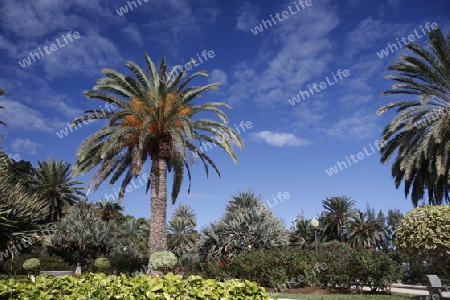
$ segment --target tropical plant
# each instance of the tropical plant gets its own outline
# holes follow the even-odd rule
[[[72,180],[70,173],[70,164],[63,161],[57,161],[53,158],[49,158],[47,162],[38,161],[39,167],[35,169],[35,179],[32,183],[31,189],[38,194],[41,198],[46,200],[48,204],[49,217],[49,221],[59,221],[70,206],[75,204],[84,199],[85,195],[81,186],[84,182]]]
[[[401,222],[396,234],[396,238],[395,242],[398,250],[404,257],[408,258],[412,257],[419,261],[426,261],[434,267],[435,271],[446,277],[450,276],[450,205],[440,205],[438,206],[427,206],[415,208],[407,214]]]
[[[180,205],[175,211],[168,225],[168,249],[172,252],[176,254],[179,258],[183,257],[187,255],[195,249],[195,247],[199,240],[199,234],[195,228],[196,224],[197,224],[196,217],[191,207],[186,205]]]
[[[10,175],[7,170],[0,170],[0,249],[5,249],[9,246],[5,254],[0,256],[0,261],[5,255],[7,259],[11,254],[12,256],[18,251],[22,249],[20,245],[27,245],[32,241],[36,241],[35,237],[40,230],[40,226],[47,217],[48,213],[45,209],[46,202],[35,194],[27,192],[21,182],[11,183]]]
[[[233,196],[226,207],[226,213],[218,222],[210,224],[202,230],[202,240],[199,249],[199,253],[203,260],[218,259],[224,258],[229,259],[240,253],[250,252],[256,250],[273,248],[287,245],[288,241],[288,236],[283,222],[275,217],[271,211],[262,203],[262,196],[256,196],[252,191],[240,192]]]
[[[58,225],[58,228],[52,238],[52,244],[56,251],[60,251],[64,255],[73,262],[78,262],[82,263],[89,259],[95,258],[99,256],[108,254],[111,250],[111,231],[109,226],[100,217],[94,204],[82,200],[76,204],[70,214],[67,214]]]
[[[378,248],[382,246],[386,243],[386,239],[388,235],[388,230],[375,219],[370,219],[364,212],[359,212],[359,216],[354,216],[353,219],[349,222],[347,238],[347,242],[354,248],[367,249]]]
[[[120,224],[116,224],[113,233],[113,239],[111,240],[111,244],[113,248],[111,252],[115,255],[121,255],[131,257],[142,257],[147,255],[148,251],[147,246],[148,246],[149,226],[149,222],[142,218],[136,219],[133,217],[128,217],[125,222]]]
[[[402,54],[400,60],[390,65],[387,69],[397,73],[385,77],[395,82],[390,90],[383,92],[382,96],[402,94],[412,98],[390,103],[378,109],[377,114],[382,114],[397,107],[398,115],[384,128],[381,152],[381,162],[387,164],[393,155],[398,151],[391,170],[397,189],[404,181],[404,192],[406,198],[410,193],[412,203],[416,208],[420,200],[424,200],[424,196],[427,191],[429,204],[436,205],[450,201],[449,192],[450,165],[448,158],[450,139],[448,132],[450,97],[450,65],[449,61],[450,43],[450,33],[445,38],[439,29],[429,32],[429,42],[430,51],[410,42],[406,47],[411,51],[412,55]]]
[[[9,175],[10,182],[14,184],[15,183],[20,181],[25,190],[30,190],[35,174],[35,171],[31,163],[31,162],[23,160],[17,161],[12,159],[8,159],[7,163],[7,168]]]
[[[323,232],[325,240],[335,240],[344,241],[345,236],[344,231],[348,225],[350,218],[356,216],[355,201],[350,199],[350,197],[346,196],[341,196],[339,197],[327,197],[322,203],[324,210],[321,219],[323,223]]]
[[[301,218],[297,218],[293,223],[292,231],[293,235],[292,238],[296,240],[293,240],[294,245],[298,244],[299,245],[303,246],[307,246],[314,242],[314,230],[311,226],[310,224],[310,220],[304,219],[303,217]]]
[[[102,199],[100,202],[96,202],[96,204],[98,208],[98,212],[100,216],[105,222],[109,223],[110,220],[113,219],[119,215],[120,215],[123,210],[123,208],[120,204],[110,201]]]
[[[190,188],[190,169],[186,151],[196,156],[202,161],[208,176],[208,164],[220,175],[215,163],[194,144],[195,140],[208,142],[220,146],[237,164],[237,158],[233,150],[233,143],[242,148],[241,137],[228,125],[228,118],[220,108],[231,108],[229,104],[214,102],[202,104],[193,101],[205,91],[217,89],[220,83],[214,83],[203,86],[187,86],[195,77],[209,75],[204,71],[197,72],[185,79],[187,75],[185,67],[175,76],[178,67],[174,67],[168,74],[165,56],[163,55],[158,71],[149,56],[145,54],[148,73],[132,61],[125,63],[135,77],[127,76],[110,69],[101,70],[107,77],[99,79],[93,90],[83,92],[87,97],[102,100],[119,108],[115,111],[94,110],[86,111],[85,115],[74,121],[74,125],[89,119],[103,119],[107,121],[106,126],[88,138],[81,144],[77,152],[77,159],[73,172],[77,175],[85,174],[96,166],[100,166],[91,182],[96,190],[110,175],[109,184],[113,185],[123,175],[123,179],[119,195],[119,200],[123,198],[125,189],[132,179],[141,173],[147,160],[151,160],[151,170],[150,179],[147,183],[147,189],[151,186],[151,219],[149,245],[149,255],[167,249],[166,223],[167,205],[167,172],[173,171],[173,183],[171,197],[172,203],[176,202],[184,175],[184,167],[188,172]],[[222,122],[209,119],[195,119],[194,117],[205,112],[211,112],[217,115]]]

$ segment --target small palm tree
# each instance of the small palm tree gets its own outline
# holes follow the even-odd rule
[[[385,244],[388,234],[387,229],[382,226],[377,220],[371,219],[363,212],[359,212],[359,215],[353,217],[349,224],[349,232],[347,236],[347,242],[354,248],[358,248],[369,249],[373,248],[380,247]]]
[[[199,239],[199,234],[195,228],[197,223],[195,215],[191,207],[186,205],[180,205],[176,210],[168,224],[168,249],[179,257],[183,257],[184,256],[193,250]]]
[[[228,118],[220,108],[232,108],[224,103],[212,102],[203,104],[193,102],[205,91],[217,89],[220,83],[214,83],[203,86],[188,86],[193,79],[202,76],[208,76],[208,72],[200,71],[188,77],[184,67],[175,77],[178,67],[174,67],[168,75],[165,56],[161,59],[159,71],[146,53],[145,55],[148,72],[132,62],[125,63],[135,76],[127,76],[110,69],[101,70],[108,77],[99,79],[93,90],[83,92],[89,98],[95,98],[117,106],[119,110],[106,112],[98,110],[86,111],[86,115],[74,121],[75,125],[87,119],[103,119],[107,121],[106,126],[83,141],[77,152],[78,159],[74,168],[74,174],[80,175],[86,173],[96,166],[100,166],[91,182],[96,190],[109,177],[110,187],[123,177],[119,197],[119,202],[123,197],[127,185],[142,172],[145,163],[151,160],[150,179],[147,183],[147,190],[151,186],[151,210],[149,248],[149,254],[167,250],[166,220],[167,208],[167,172],[173,171],[173,183],[171,197],[172,203],[176,202],[185,173],[186,168],[190,179],[188,152],[202,161],[207,175],[211,165],[220,177],[219,171],[214,162],[194,144],[194,141],[204,141],[220,146],[237,164],[237,158],[233,150],[233,142],[242,149],[241,137],[228,124]],[[210,111],[218,116],[222,122],[208,119],[196,119],[197,115]]]
[[[32,183],[31,188],[34,192],[38,194],[41,198],[46,200],[48,204],[49,217],[49,221],[59,221],[68,207],[84,199],[85,195],[81,186],[84,182],[72,180],[72,176],[70,174],[70,167],[71,165],[63,161],[57,161],[53,158],[51,158],[46,162],[38,161],[39,167],[35,169],[36,176]]]
[[[409,44],[405,47],[411,50],[413,55],[402,54],[400,60],[389,66],[387,70],[396,71],[396,75],[390,75],[385,78],[395,81],[391,90],[383,92],[382,96],[399,94],[406,95],[411,98],[383,105],[376,113],[380,115],[392,109],[397,108],[398,115],[386,126],[383,132],[383,139],[385,143],[381,149],[381,162],[387,164],[393,155],[398,152],[397,156],[392,166],[391,172],[397,188],[404,182],[404,188],[405,198],[410,194],[412,203],[415,208],[428,192],[428,204],[435,205],[450,201],[449,195],[450,161],[448,155],[450,148],[450,138],[448,127],[450,120],[450,65],[449,61],[450,45],[450,33],[445,38],[439,30],[433,30],[429,35],[431,52],[415,44]]]
[[[340,197],[332,197],[324,199],[322,202],[323,207],[325,211],[323,213],[321,217],[324,227],[323,232],[325,236],[329,240],[335,240],[344,241],[344,230],[348,224],[349,218],[356,216],[356,211],[354,207],[355,201],[346,196]]]
[[[119,215],[120,215],[123,210],[123,207],[117,203],[110,201],[102,199],[100,202],[96,202],[96,204],[98,208],[98,212],[101,218],[107,223],[112,219],[113,219]]]

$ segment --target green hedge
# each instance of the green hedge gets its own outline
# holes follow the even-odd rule
[[[123,275],[119,276],[89,273],[79,277],[69,276],[57,277],[37,276],[34,284],[26,279],[16,279],[0,280],[0,299],[86,299],[170,299],[178,299],[183,300],[198,299],[271,299],[264,289],[253,282],[234,279],[222,283],[211,279],[203,279],[199,276],[191,276],[186,280],[182,280],[181,276],[170,273],[163,278],[140,275],[133,277]]]
[[[316,256],[315,251],[296,249],[284,249],[260,250],[235,256],[231,261],[211,261],[203,263],[202,267],[205,277],[226,280],[231,278],[248,279],[266,287],[277,287],[281,290],[289,288],[295,288],[309,286],[318,286],[348,289],[354,286],[358,287],[367,286],[373,289],[386,289],[394,282],[402,278],[403,273],[400,263],[394,260],[390,254],[380,251],[357,250],[343,243],[328,243],[321,246]]]

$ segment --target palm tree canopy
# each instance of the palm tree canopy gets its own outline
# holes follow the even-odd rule
[[[48,207],[51,219],[53,221],[61,219],[64,213],[64,209],[84,199],[85,195],[83,191],[85,188],[78,186],[84,183],[81,181],[72,180],[72,176],[70,174],[70,169],[71,165],[63,161],[57,161],[53,158],[49,158],[47,162],[38,161],[39,167],[35,169],[35,178],[32,183],[31,189],[48,202]]]
[[[378,220],[372,219],[364,213],[360,211],[359,215],[353,216],[351,221],[349,223],[349,230],[347,238],[350,245],[354,248],[381,247],[385,241],[388,235],[387,229],[380,224]]]
[[[450,132],[448,128],[450,117],[450,32],[445,38],[439,29],[429,33],[429,51],[415,44],[409,44],[405,47],[412,51],[412,55],[402,54],[400,60],[390,65],[388,69],[397,73],[385,77],[395,82],[390,90],[383,92],[381,96],[396,95],[416,96],[411,98],[387,104],[378,110],[376,114],[382,114],[395,108],[398,114],[385,128],[383,132],[383,141],[381,149],[381,162],[386,164],[397,151],[398,153],[391,170],[397,189],[403,181],[405,197],[411,194],[412,205],[417,206],[419,201],[423,200],[425,191],[427,191],[429,204],[440,204],[444,201],[450,202],[448,186],[450,175],[450,162],[448,154],[450,149]]]
[[[228,124],[228,118],[220,108],[231,108],[229,104],[214,102],[197,105],[192,102],[205,91],[217,89],[220,83],[214,83],[198,87],[187,87],[194,78],[201,76],[208,76],[207,72],[201,71],[187,77],[185,67],[177,74],[178,67],[174,67],[168,74],[165,56],[163,56],[158,70],[146,52],[145,58],[148,72],[129,60],[126,64],[135,77],[127,76],[110,69],[101,70],[108,77],[99,79],[93,90],[83,92],[89,98],[95,98],[118,107],[116,111],[88,110],[84,116],[74,121],[74,125],[88,119],[104,119],[108,122],[103,128],[85,140],[77,151],[78,159],[73,169],[74,174],[84,174],[99,164],[100,166],[91,183],[96,190],[109,176],[110,187],[124,175],[119,195],[119,201],[123,198],[126,187],[134,177],[140,174],[146,161],[162,159],[166,161],[169,171],[173,171],[172,204],[176,201],[184,175],[184,167],[188,172],[190,191],[190,172],[187,156],[187,150],[202,161],[207,175],[210,166],[220,175],[219,171],[213,161],[194,144],[194,140],[205,141],[220,146],[237,164],[237,158],[233,150],[233,142],[242,149],[243,145],[240,137]],[[217,115],[222,122],[209,119],[195,119],[194,117],[203,112],[211,112]],[[151,183],[150,179],[147,185],[147,190]]]
[[[321,202],[325,211],[322,216],[324,227],[323,231],[326,236],[331,240],[335,239],[340,240],[343,238],[343,234],[344,228],[347,224],[349,219],[350,218],[356,215],[355,205],[355,201],[346,196],[339,197],[328,197]]]

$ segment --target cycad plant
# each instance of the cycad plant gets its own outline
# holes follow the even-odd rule
[[[385,105],[378,110],[376,114],[382,114],[393,109],[398,113],[386,127],[383,132],[383,141],[381,151],[381,162],[385,164],[397,153],[391,171],[397,189],[403,181],[405,197],[411,196],[412,204],[416,207],[420,201],[424,199],[426,191],[428,195],[428,203],[434,205],[449,201],[450,160],[448,155],[450,148],[450,132],[449,128],[450,116],[450,32],[445,38],[439,29],[429,33],[429,46],[431,51],[412,43],[405,46],[411,51],[411,55],[401,53],[400,60],[390,65],[387,69],[396,73],[385,78],[395,81],[391,90],[383,92],[381,96],[394,95],[404,95],[404,99]]]
[[[208,76],[207,72],[201,71],[188,76],[184,67],[178,74],[178,67],[174,67],[168,74],[165,56],[163,56],[158,69],[146,53],[145,60],[148,70],[143,69],[133,62],[125,63],[134,76],[128,76],[110,69],[101,70],[107,77],[99,79],[93,90],[83,92],[87,97],[101,100],[107,104],[117,106],[118,110],[90,110],[82,117],[74,121],[74,125],[89,119],[103,119],[107,122],[104,127],[85,140],[80,146],[77,152],[78,159],[74,168],[74,174],[80,175],[88,172],[95,167],[99,166],[91,182],[96,190],[107,178],[111,187],[121,178],[122,183],[119,195],[121,200],[128,184],[143,171],[146,162],[151,160],[150,179],[147,183],[147,190],[151,186],[151,210],[149,248],[149,254],[167,250],[166,221],[167,207],[167,172],[173,171],[173,183],[171,195],[172,204],[176,201],[186,169],[190,180],[189,153],[201,160],[207,174],[210,166],[221,176],[214,162],[193,143],[205,141],[220,146],[237,164],[237,158],[233,150],[233,143],[242,148],[241,137],[228,125],[228,118],[220,108],[232,108],[228,104],[217,102],[201,103],[197,100],[203,92],[219,88],[219,83],[214,83],[203,86],[190,86],[192,80],[200,76]],[[199,119],[199,115],[203,116],[208,112],[212,113],[221,120]]]

